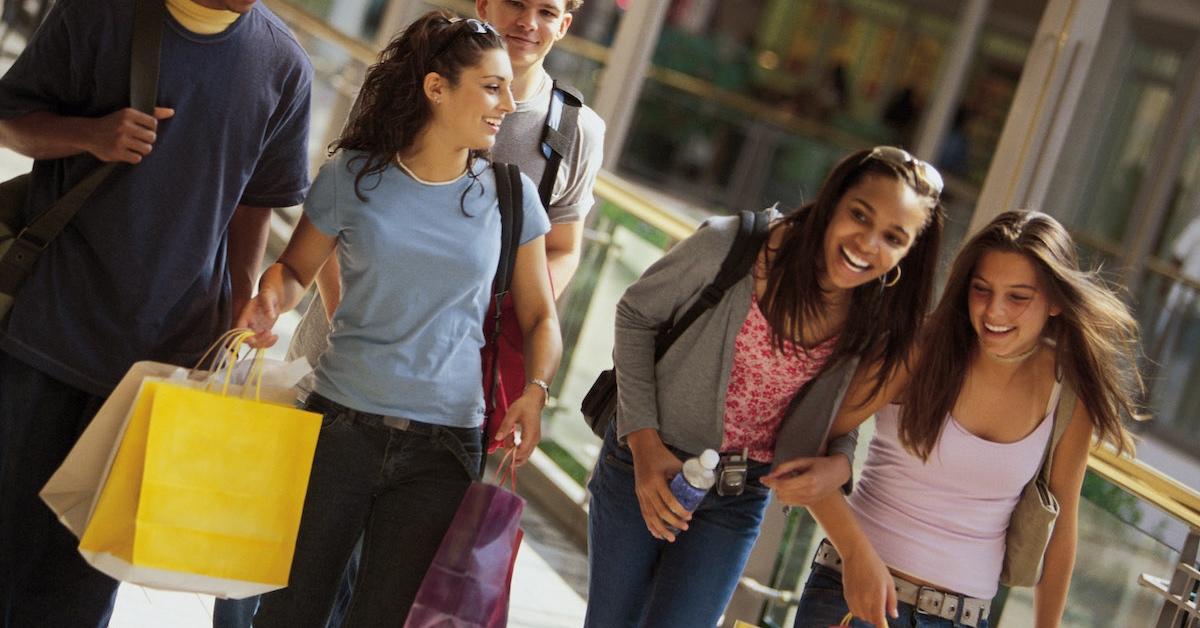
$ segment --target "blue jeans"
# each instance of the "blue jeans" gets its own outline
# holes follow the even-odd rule
[[[813,565],[813,569],[803,591],[798,607],[794,628],[827,628],[838,624],[849,610],[848,606],[844,598],[841,574],[834,570],[821,565]],[[962,628],[963,624],[953,620],[930,616],[916,611],[912,605],[905,603],[898,603],[898,617],[894,619],[889,618],[888,628]],[[851,624],[852,628],[871,628],[874,624],[855,618]],[[977,628],[987,628],[987,621],[983,620]]]
[[[687,530],[678,535],[674,544],[654,538],[648,531],[636,497],[631,451],[617,445],[610,427],[588,488],[591,494],[589,521],[589,598],[584,626],[592,628],[617,628],[637,626],[656,628],[703,628],[716,626],[731,596],[758,535],[765,508],[769,500],[769,491],[758,480],[769,471],[769,465],[751,463],[746,489],[741,496],[720,496],[711,491],[696,508]]]
[[[77,550],[78,540],[57,521],[55,514],[38,498],[38,493],[61,463],[105,400],[65,384],[0,351],[0,627],[55,626],[80,627],[107,626],[113,609],[118,582],[87,565]]]
[[[479,429],[453,428],[413,422],[405,430],[386,426],[377,415],[355,411],[313,394],[306,406],[323,417],[287,588],[264,594],[253,622],[255,627],[325,628],[348,559],[359,537],[363,537],[362,559],[354,591],[343,627],[403,625],[428,568],[467,489],[478,471],[483,448]]]

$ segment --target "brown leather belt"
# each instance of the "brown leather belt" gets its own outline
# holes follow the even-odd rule
[[[970,628],[975,628],[990,615],[990,600],[969,597],[910,582],[893,574],[898,602],[910,604],[919,613],[955,621]],[[842,569],[842,561],[832,543],[825,538],[819,546],[813,562],[841,573]]]

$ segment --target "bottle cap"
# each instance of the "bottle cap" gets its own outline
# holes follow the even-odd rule
[[[719,462],[719,454],[715,451],[711,449],[705,449],[699,457],[700,463],[706,470],[713,470]]]

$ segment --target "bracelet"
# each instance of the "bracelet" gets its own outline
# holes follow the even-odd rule
[[[530,385],[536,385],[544,392],[544,405],[549,399],[549,385],[545,380],[534,378],[527,381],[526,388]]]

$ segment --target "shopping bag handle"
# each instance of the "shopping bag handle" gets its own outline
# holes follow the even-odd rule
[[[214,342],[200,359],[194,370],[201,370],[202,365],[212,356],[208,372],[210,376],[205,388],[210,391],[213,384],[211,376],[225,370],[225,375],[221,391],[221,396],[228,396],[228,389],[232,381],[234,369],[243,346],[249,346],[245,343],[257,333],[247,328],[235,328],[224,333]],[[246,384],[243,388],[243,397],[249,398],[249,383],[254,381],[254,401],[261,400],[261,385],[265,364],[265,352],[261,349],[256,349],[252,365],[246,379]]]
[[[221,349],[226,349],[228,344],[232,342],[235,337],[244,333],[248,329],[242,328],[235,328],[227,331],[215,340],[209,347],[197,362],[193,370],[201,370],[206,361],[212,356],[212,360],[209,364],[209,368],[205,370],[211,374],[220,368],[220,365],[224,364],[224,353],[214,353]]]
[[[515,459],[515,447],[507,449],[498,466],[496,472],[496,486],[504,487],[506,482],[511,486],[511,490],[515,493],[517,489],[517,480]]]

